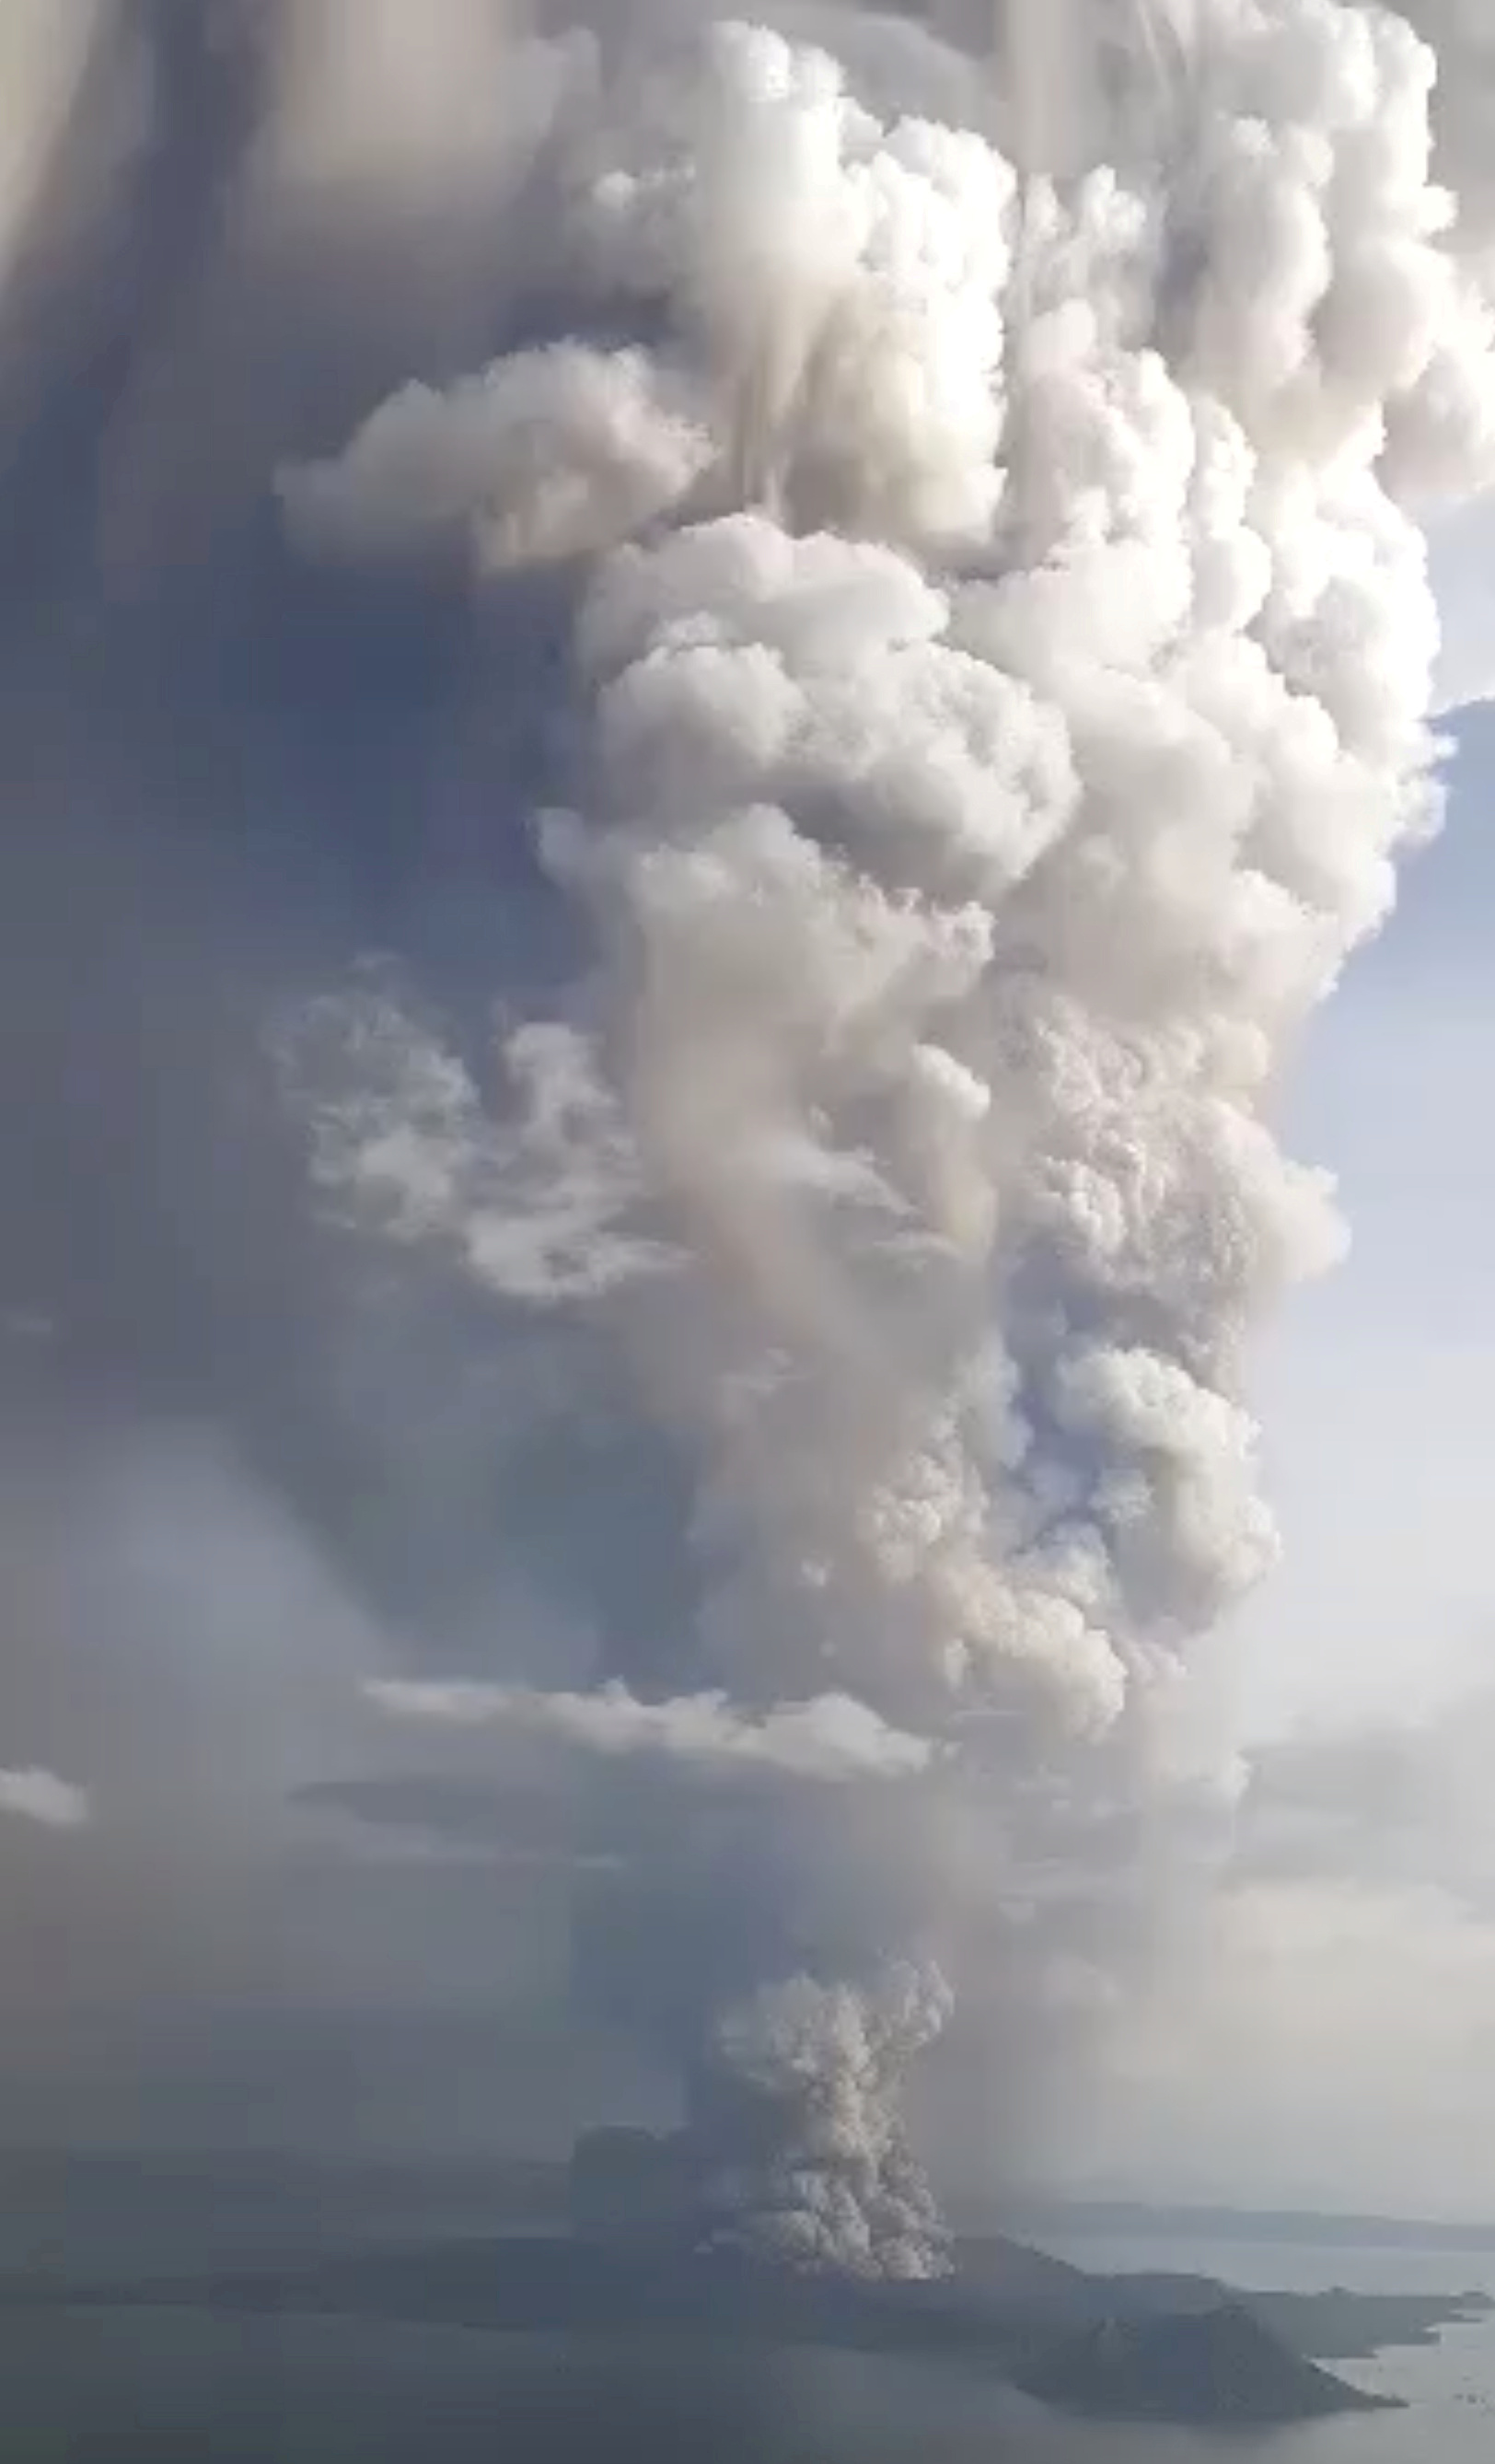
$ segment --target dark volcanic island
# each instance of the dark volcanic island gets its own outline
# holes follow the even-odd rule
[[[1195,2423],[1281,2424],[1352,2410],[1381,2409],[1396,2401],[1358,2389],[1294,2350],[1264,2324],[1243,2300],[1223,2299],[1198,2312],[1136,2319],[1114,2315],[1073,2337],[1063,2338],[1013,2375],[1022,2391],[1059,2408],[1112,2420],[1132,2419]]]
[[[246,2261],[94,2277],[76,2266],[39,2266],[0,2277],[0,2294],[10,2305],[177,2305],[277,2315],[375,2317],[491,2330],[734,2340],[942,2357],[991,2372],[1043,2405],[1106,2419],[1247,2426],[1288,2423],[1391,2405],[1322,2366],[1327,2359],[1366,2359],[1387,2344],[1431,2342],[1444,2326],[1491,2308],[1487,2296],[1246,2295],[1206,2277],[1174,2274],[1096,2275],[1000,2236],[956,2243],[952,2274],[934,2281],[893,2282],[790,2273],[736,2255],[702,2255],[684,2244],[667,2196],[639,2201],[626,2186],[641,2187],[626,2149],[592,2146],[567,2178],[556,2167],[551,2213],[542,2216],[529,2189],[530,2228],[502,2235],[405,2238],[347,2249],[272,2232]]]

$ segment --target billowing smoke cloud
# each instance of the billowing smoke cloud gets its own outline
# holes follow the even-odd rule
[[[938,2036],[948,2013],[948,1990],[938,1972],[891,1967],[870,1990],[822,1984],[803,1974],[759,1991],[719,2015],[707,2046],[700,2077],[699,2111],[706,2138],[716,2158],[705,2187],[707,2245],[812,2270],[827,2268],[917,2279],[939,2267],[945,2240],[928,2184],[904,2145],[896,2105],[900,2083],[911,2060]]]
[[[1330,1192],[1272,1137],[1273,1089],[1310,1009],[1390,904],[1396,856],[1435,822],[1429,704],[1488,677],[1478,640],[1438,680],[1422,524],[1444,586],[1491,444],[1478,12],[1419,0],[1411,11],[1456,63],[1441,96],[1399,18],[1317,0],[1039,0],[906,19],[777,0],[758,26],[645,1],[589,29],[476,0],[14,0],[0,30],[0,532],[9,549],[0,1040],[10,1168],[0,1201],[6,1625],[0,1716],[16,1782],[64,1772],[96,1816],[69,1841],[8,1823],[0,1897],[41,2073],[64,2020],[127,2104],[126,2038],[246,2041],[292,1998],[469,2024],[492,1977],[557,1996],[552,1938],[516,1884],[573,1901],[577,1969],[565,2030],[622,2018],[691,2082],[708,2236],[803,2263],[918,2274],[944,2252],[900,2119],[905,2069],[939,2036],[996,2048],[999,2108],[1136,1958],[1176,1859],[1219,1836],[1232,1793],[1182,1740],[1186,1647],[1272,1559],[1242,1377],[1251,1325],[1338,1243]],[[315,1115],[319,1223],[256,1039],[288,1007],[275,1056]],[[25,1960],[43,1910],[75,1952],[68,1978]],[[1466,203],[1449,228],[1429,167]]]
[[[1391,906],[1396,858],[1437,822],[1429,715],[1438,635],[1421,520],[1495,481],[1492,319],[1429,171],[1433,57],[1399,18],[1322,0],[1204,0],[1191,11],[1138,9],[1124,57],[1107,55],[1090,11],[1019,12],[942,119],[867,31],[692,23],[574,53],[539,161],[561,330],[445,387],[399,392],[335,454],[285,468],[279,489],[291,539],[314,561],[448,576],[495,642],[490,693],[505,696],[503,647],[546,571],[559,607],[546,790],[531,841],[576,953],[561,983],[464,1047],[382,986],[322,1002],[287,1043],[335,1197],[475,1280],[500,1310],[557,1325],[574,1374],[619,1383],[677,1470],[693,1587],[668,1655],[682,1683],[633,1692],[637,1639],[603,1632],[597,1694],[429,1692],[426,1711],[485,1711],[592,1746],[816,1769],[830,1694],[860,1704],[867,1757],[947,1758],[1000,1837],[1058,1833],[1160,1782],[1153,1697],[1274,1558],[1242,1380],[1250,1329],[1341,1243],[1330,1189],[1273,1135],[1274,1089],[1306,1020]],[[687,2051],[706,2139],[722,2150],[714,2237],[798,2261],[914,2276],[941,2265],[941,2240],[897,2119],[902,2069],[946,2014],[938,1978],[868,1958],[882,1878],[872,1857],[855,1926],[808,1928],[788,1886],[737,1988],[714,1970]],[[750,1824],[711,1865],[711,1888],[761,1913],[769,1858]],[[938,1891],[918,1917],[917,1957],[940,1947]]]

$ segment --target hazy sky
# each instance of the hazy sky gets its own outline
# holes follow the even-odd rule
[[[1297,1714],[1332,1713],[1345,1698],[1404,1715],[1478,1673],[1495,1637],[1482,1537],[1490,1493],[1489,1369],[1495,1333],[1495,1256],[1488,1236],[1495,1195],[1495,1147],[1484,1126],[1484,1095],[1495,1058],[1495,1018],[1485,940],[1495,890],[1489,814],[1495,790],[1495,725],[1478,714],[1460,722],[1444,837],[1408,869],[1397,913],[1379,943],[1362,956],[1304,1052],[1292,1084],[1290,1114],[1300,1150],[1333,1162],[1353,1242],[1344,1267],[1296,1299],[1264,1361],[1259,1390],[1290,1542],[1286,1567],[1251,1613],[1244,1670],[1253,1718],[1267,1727]]]

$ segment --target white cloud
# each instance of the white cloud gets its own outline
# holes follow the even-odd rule
[[[85,1827],[92,1818],[90,1803],[86,1792],[43,1769],[0,1770],[0,1813],[9,1814],[50,1829],[66,1830]]]
[[[824,1783],[914,1776],[931,1767],[937,1749],[930,1739],[890,1727],[866,1704],[840,1693],[755,1712],[735,1705],[720,1692],[708,1692],[653,1703],[642,1702],[622,1685],[610,1684],[594,1693],[549,1693],[511,1685],[385,1681],[369,1685],[369,1697],[393,1717],[458,1727],[506,1726],[604,1756],[650,1755],[709,1771],[753,1770]]]
[[[681,385],[637,351],[608,355],[574,343],[517,355],[443,392],[413,383],[375,411],[341,456],[283,472],[278,485],[292,537],[309,554],[361,562],[459,552],[481,569],[591,554],[615,543],[674,504],[705,470],[713,450]]]
[[[333,1199],[402,1243],[446,1243],[486,1287],[533,1308],[602,1297],[622,1283],[661,1272],[670,1255],[638,1221],[640,1180],[615,1099],[597,1075],[585,1039],[564,1024],[531,1023],[511,1036],[502,1055],[508,1111],[495,1119],[473,1077],[385,988],[376,984],[319,1001],[284,1029],[279,1047],[291,1083],[305,1092],[316,1133],[315,1169]]]

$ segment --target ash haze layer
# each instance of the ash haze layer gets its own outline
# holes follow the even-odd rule
[[[125,10],[96,0],[64,47],[34,4],[7,20],[24,137],[0,189],[8,425],[25,450],[5,513],[40,614],[16,650],[33,799],[151,806],[136,962],[112,916],[103,1031],[84,1035],[49,984],[56,1093],[29,1188],[66,1193],[75,1145],[96,1173],[60,1259],[42,1199],[17,1234],[16,1304],[65,1330],[66,1382],[230,1422],[253,1523],[269,1485],[413,1666],[366,1668],[366,1717],[425,1753],[528,1754],[578,1832],[577,1988],[661,2048],[690,2084],[709,2239],[814,2267],[915,2277],[943,2267],[946,2242],[903,2127],[904,2074],[950,2018],[953,1986],[1015,2071],[1041,2029],[1099,2012],[1239,1782],[1188,1751],[1178,1706],[1187,1654],[1273,1562],[1242,1377],[1250,1331],[1341,1245],[1330,1189],[1274,1135],[1275,1089],[1311,1012],[1391,907],[1396,860],[1434,827],[1438,627],[1425,542],[1495,479],[1495,364],[1478,252],[1434,176],[1434,55],[1398,15],[1321,0],[1006,8],[993,26],[785,6],[757,23],[686,6],[524,24],[488,0]],[[389,879],[384,913],[327,933],[307,867],[293,958],[253,963],[249,1020],[193,982],[183,1038],[161,964],[212,977],[222,911],[186,818],[203,777],[245,776],[239,836],[303,800]],[[99,1067],[158,1124],[137,1243],[149,1304],[99,1274],[95,1233],[120,1177],[97,1121]],[[359,1611],[316,1672],[315,1713],[268,1753],[287,1787],[315,1778],[358,1711]],[[109,1792],[40,1732],[6,1758],[58,1774],[107,1831]],[[263,1213],[247,1238],[192,1139],[202,1116]],[[328,1230],[305,1222],[275,1089],[304,1130]],[[40,896],[61,911],[80,871],[37,826]],[[225,717],[218,680],[254,653],[267,678]],[[341,971],[325,942],[396,943],[393,962]],[[121,1052],[106,1032],[143,980],[156,1000]],[[275,1086],[249,1085],[255,1027],[272,1008]],[[1456,112],[1437,168],[1462,180]],[[35,1672],[14,1703],[45,1731]],[[150,1721],[130,1747],[149,1795]],[[356,1505],[372,1458],[382,1514]]]

